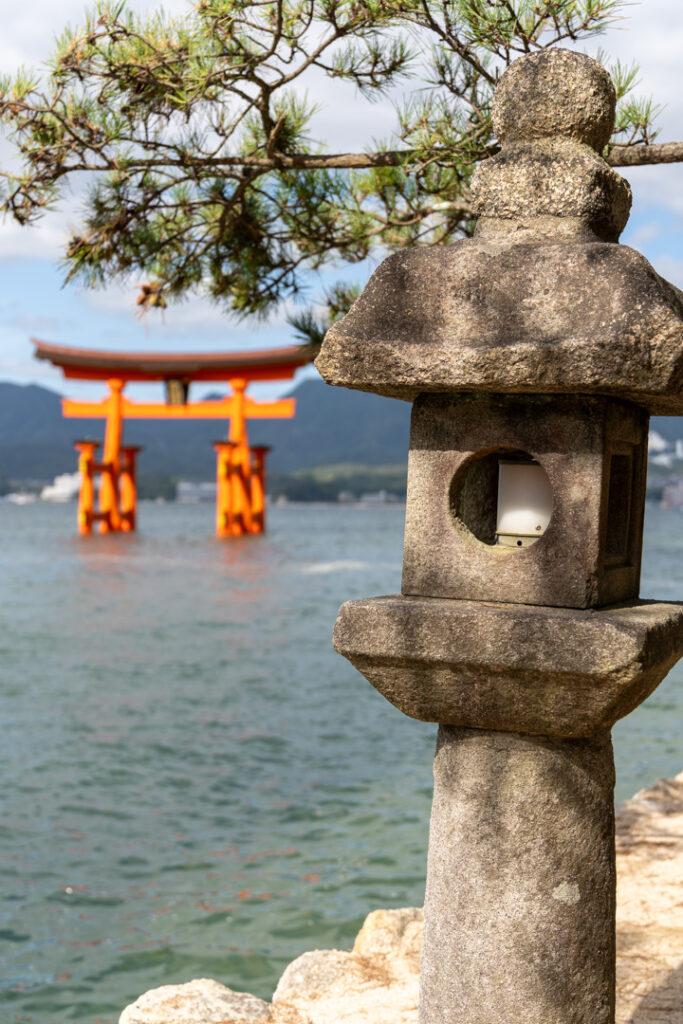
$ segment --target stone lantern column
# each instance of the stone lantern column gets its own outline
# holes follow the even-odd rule
[[[478,168],[470,191],[480,217],[474,237],[446,247],[399,252],[383,262],[346,318],[329,331],[316,364],[327,382],[413,401],[402,594],[349,602],[339,612],[333,643],[389,701],[413,718],[439,723],[428,866],[420,1010],[420,1024],[611,1024],[614,1019],[615,964],[614,769],[610,728],[649,695],[683,652],[682,606],[638,600],[649,413],[683,414],[683,296],[633,250],[617,244],[630,208],[630,188],[600,157],[614,123],[615,93],[607,72],[590,57],[553,49],[521,58],[501,77],[492,114],[501,152]]]

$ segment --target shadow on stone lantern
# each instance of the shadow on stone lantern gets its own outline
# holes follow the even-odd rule
[[[523,56],[504,73],[496,92],[492,117],[502,152],[479,166],[470,189],[479,219],[474,237],[449,246],[398,252],[381,265],[348,315],[329,331],[316,364],[326,382],[413,401],[402,593],[344,604],[335,627],[334,644],[393,705],[414,718],[439,723],[427,883],[420,1005],[420,1024],[610,1024],[614,1019],[615,958],[614,769],[610,729],[649,695],[683,653],[683,610],[679,605],[638,601],[649,414],[683,414],[683,294],[658,276],[641,254],[616,242],[628,219],[630,186],[599,156],[611,135],[616,97],[608,73],[592,59],[563,49]]]

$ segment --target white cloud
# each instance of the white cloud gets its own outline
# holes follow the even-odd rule
[[[56,391],[63,391],[60,378],[55,374],[54,369],[47,364],[39,362],[29,357],[23,356],[14,358],[0,357],[0,380],[21,383],[36,383]]]
[[[27,3],[6,5],[3,11],[3,32],[0,41],[0,68],[6,72],[11,71],[22,65],[29,67],[42,65],[53,49],[55,39],[67,25],[77,27],[83,24],[85,12],[94,9],[94,2],[88,3],[83,0],[31,0]],[[165,0],[157,2],[150,0],[128,0],[128,7],[132,10],[141,12],[157,10],[161,7],[170,15],[181,14],[192,6],[191,0]]]
[[[643,204],[662,206],[666,206],[672,213],[683,214],[683,164],[671,164],[618,169],[629,181],[632,187],[634,195],[634,211]],[[683,141],[683,132],[679,141]]]
[[[57,215],[48,215],[30,227],[23,227],[16,222],[8,220],[0,225],[0,261],[23,259],[41,259],[57,261],[63,256],[68,233],[63,226],[62,218]]]
[[[594,51],[602,46],[611,58],[618,58],[627,63],[635,62],[640,65],[640,84],[636,91],[641,94],[651,94],[657,103],[665,104],[665,108],[659,120],[662,128],[662,137],[683,138],[683,94],[679,87],[681,60],[680,55],[683,50],[683,7],[675,0],[643,0],[625,7],[624,19],[586,48]]]
[[[640,82],[635,91],[638,96],[649,96],[664,108],[656,121],[660,131],[657,142],[683,141],[683,92],[679,87],[681,60],[683,49],[683,6],[676,0],[643,0],[625,7],[623,19],[601,36],[580,47],[594,53],[602,47],[609,57],[627,64],[635,62],[640,65]],[[679,164],[624,169],[620,173],[630,181],[634,192],[634,212],[642,212],[648,207],[666,208],[677,215],[683,214],[683,166]]]
[[[22,331],[33,333],[53,332],[61,326],[60,320],[56,317],[30,313],[23,314],[10,317],[6,322],[6,326]]]
[[[193,296],[184,302],[172,303],[163,311],[151,310],[141,317],[137,306],[138,284],[132,282],[126,285],[111,287],[105,290],[79,290],[79,296],[85,307],[111,320],[125,321],[128,328],[142,339],[146,337],[157,342],[162,337],[172,344],[191,339],[194,347],[205,344],[212,348],[219,339],[233,347],[240,342],[247,349],[263,340],[264,335],[278,334],[281,344],[283,332],[292,333],[286,322],[289,306],[286,302],[272,318],[264,322],[253,319],[237,321],[221,306],[199,296]]]

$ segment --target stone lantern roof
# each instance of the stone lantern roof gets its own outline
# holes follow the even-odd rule
[[[472,180],[471,199],[479,219],[474,236],[444,247],[426,247],[396,252],[382,263],[346,317],[329,330],[316,364],[326,382],[408,400],[424,392],[472,392],[604,395],[630,400],[657,414],[683,415],[683,293],[659,276],[640,252],[617,243],[631,208],[630,186],[600,157],[614,124],[615,91],[607,71],[593,59],[570,50],[554,49],[522,57],[508,68],[496,89],[492,120],[502,151],[479,165]]]

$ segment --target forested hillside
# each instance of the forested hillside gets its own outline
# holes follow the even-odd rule
[[[325,385],[321,380],[305,380],[290,392],[297,400],[297,416],[291,421],[251,421],[250,434],[253,443],[272,445],[270,469],[279,474],[345,462],[373,466],[405,463],[408,444],[410,407],[407,403]],[[10,479],[50,479],[59,473],[75,471],[76,463],[72,443],[75,438],[89,436],[102,437],[102,420],[63,420],[58,393],[41,387],[0,383],[0,475]],[[144,445],[140,466],[142,473],[168,475],[194,480],[211,480],[215,473],[215,454],[211,444],[228,429],[219,421],[190,421],[183,423],[140,420],[126,423],[126,442]],[[195,385],[193,398],[203,397],[202,391]]]
[[[297,416],[291,421],[252,421],[250,427],[252,443],[271,445],[270,471],[276,475],[344,464],[377,467],[400,466],[407,457],[410,411],[410,404],[341,388],[331,388],[318,379],[305,380],[290,392],[297,400]],[[16,480],[50,480],[58,473],[75,471],[76,463],[72,442],[76,437],[102,436],[103,420],[63,420],[58,393],[41,387],[0,383],[0,477]],[[141,474],[197,480],[212,480],[215,473],[215,455],[211,444],[227,429],[220,421],[189,421],[185,423],[140,420],[126,423],[126,441],[144,445],[140,466]],[[683,424],[679,418],[654,417],[651,426],[670,441],[683,436]],[[204,397],[204,393],[195,385],[194,398]]]

